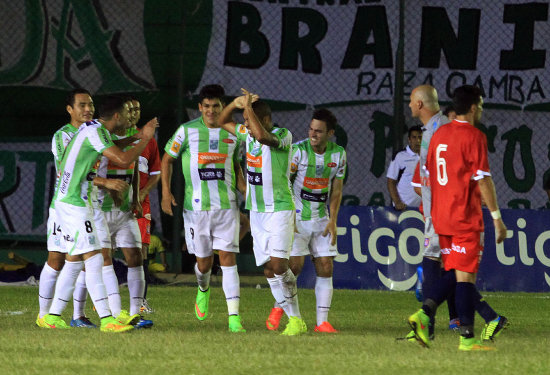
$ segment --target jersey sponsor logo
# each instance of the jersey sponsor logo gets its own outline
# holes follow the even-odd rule
[[[226,160],[228,155],[227,154],[202,152],[198,154],[198,164],[204,165],[208,164],[212,164],[225,163]]]
[[[71,177],[71,173],[67,171],[64,171],[62,178],[62,182],[60,188],[60,190],[62,194],[66,194],[69,183]]]
[[[249,184],[254,185],[263,185],[263,182],[262,175],[263,174],[254,172],[248,171],[247,172],[247,176]]]
[[[313,202],[326,202],[328,197],[328,193],[316,193],[308,192],[302,189],[300,195],[301,199],[302,199]]]
[[[231,144],[235,143],[234,140],[230,139],[224,139],[221,141],[227,144]]]
[[[262,156],[255,156],[249,153],[247,153],[247,164],[249,167],[256,168],[262,168]]]
[[[455,245],[453,242],[452,247],[452,251],[454,251],[458,253],[465,254],[466,254],[466,252],[465,248],[459,245]]]
[[[106,129],[105,129],[99,128],[101,129],[98,129],[99,134],[103,139],[104,144],[108,144],[112,142],[108,134]]]
[[[327,167],[332,168],[336,167],[337,165],[336,163],[332,162],[330,163],[329,164],[328,162]]]
[[[317,178],[305,177],[303,186],[309,189],[323,189],[328,188],[329,180],[328,178]]]
[[[178,153],[181,146],[181,144],[177,142],[173,141],[170,149],[172,152],[177,154]]]
[[[206,181],[211,180],[224,180],[225,178],[225,170],[223,169],[211,168],[201,168],[203,169],[198,169],[199,174],[199,178]]]

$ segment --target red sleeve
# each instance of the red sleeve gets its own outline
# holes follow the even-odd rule
[[[420,167],[420,163],[419,161],[416,165],[414,173],[412,179],[412,186],[420,187],[421,185],[420,172],[419,174]]]
[[[474,177],[474,179],[478,180],[484,176],[490,176],[490,171],[488,159],[488,151],[487,142],[485,134],[480,131],[476,129],[476,133],[472,140],[469,144],[471,147],[468,154],[470,157],[471,168],[471,172]]]
[[[149,143],[151,146],[150,152],[149,167],[149,174],[152,174],[152,172],[160,172],[161,168],[161,162],[159,154],[158,145],[155,139],[153,138],[152,138]]]

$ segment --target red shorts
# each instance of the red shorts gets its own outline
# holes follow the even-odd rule
[[[475,232],[475,233],[447,236],[449,235],[439,235],[439,241],[441,249],[441,257],[446,270],[454,269],[460,271],[471,273],[477,273],[482,256],[484,245],[484,232]]]
[[[142,244],[150,244],[150,226],[151,220],[144,217],[137,219],[141,235]]]

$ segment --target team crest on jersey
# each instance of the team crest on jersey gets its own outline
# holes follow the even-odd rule
[[[88,241],[89,245],[95,245],[95,236],[91,235],[93,236],[88,236]]]
[[[219,145],[219,141],[217,139],[215,140],[210,140],[210,150],[217,150],[219,146],[217,145]]]
[[[173,142],[171,147],[171,151],[175,153],[178,153],[179,151],[179,147],[180,149],[181,144],[176,142]]]
[[[316,174],[317,176],[321,176],[323,175],[324,167],[323,165],[316,165]]]
[[[430,239],[429,238],[425,238],[424,245],[424,247],[428,247],[430,242]]]
[[[261,144],[255,142],[254,146],[251,152],[250,153],[255,156],[259,155],[261,152]]]

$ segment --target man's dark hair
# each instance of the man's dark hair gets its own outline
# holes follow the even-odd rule
[[[268,116],[271,120],[271,108],[266,102],[259,100],[253,103],[252,104],[252,108],[254,112],[260,121],[265,117]]]
[[[478,105],[480,102],[482,93],[480,88],[476,86],[469,85],[465,85],[455,89],[452,96],[453,106],[457,115],[464,115],[468,113],[472,105]]]
[[[327,132],[331,130],[335,130],[337,122],[337,120],[333,113],[329,110],[325,108],[321,108],[316,110],[315,110],[312,116],[312,119],[314,119],[325,122],[326,126]]]
[[[454,111],[456,113],[455,109],[453,105],[449,105],[444,109],[443,114],[448,117],[449,113]]]
[[[65,99],[66,105],[73,107],[75,102],[75,96],[78,94],[86,94],[90,96],[91,98],[91,95],[88,90],[81,88],[77,88],[72,90],[67,94],[67,95]]]
[[[218,99],[223,103],[224,101],[225,91],[221,85],[215,84],[209,84],[211,85],[206,85],[202,87],[199,93],[199,104],[200,102],[201,104],[204,99]]]
[[[422,126],[418,125],[417,125],[410,127],[408,130],[408,138],[410,138],[413,131],[416,131],[422,134],[423,130],[422,131]]]
[[[124,107],[124,105],[127,101],[125,97],[115,95],[111,95],[104,98],[99,108],[99,117],[107,120],[111,119],[114,114],[121,112]]]

